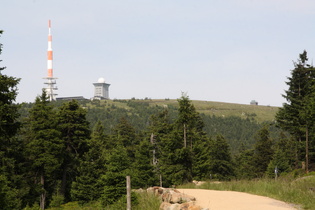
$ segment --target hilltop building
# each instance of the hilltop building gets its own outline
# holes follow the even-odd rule
[[[69,97],[57,97],[56,100],[59,101],[63,101],[78,100],[89,100],[87,99],[82,96],[71,96]]]
[[[253,99],[250,103],[250,105],[258,105],[258,102],[254,100]]]
[[[110,84],[106,83],[105,82],[104,78],[99,78],[98,81],[99,82],[93,83],[94,87],[94,95],[93,99],[97,99],[100,100],[105,99],[109,99],[109,88]]]

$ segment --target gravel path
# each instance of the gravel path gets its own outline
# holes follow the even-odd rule
[[[204,208],[209,208],[209,210],[288,210],[297,209],[288,204],[277,200],[262,196],[254,195],[246,193],[230,191],[221,191],[198,189],[176,189],[181,192],[195,197],[196,199],[196,204],[197,204]]]

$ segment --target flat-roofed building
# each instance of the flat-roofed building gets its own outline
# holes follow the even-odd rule
[[[97,100],[105,99],[109,99],[109,88],[110,84],[106,83],[105,82],[104,78],[99,78],[98,81],[99,82],[93,83],[94,87],[94,95],[93,99],[99,99]]]

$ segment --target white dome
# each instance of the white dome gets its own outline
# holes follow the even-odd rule
[[[98,81],[98,83],[105,83],[105,79],[103,78],[99,78]]]

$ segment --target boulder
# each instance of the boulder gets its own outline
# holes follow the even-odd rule
[[[162,210],[168,210],[172,204],[171,204],[167,202],[162,202],[159,209]]]
[[[177,204],[172,204],[165,202],[163,202],[160,207],[160,210],[210,210],[208,209],[204,209],[198,205],[195,204],[195,202],[188,202],[180,204],[176,203]]]
[[[200,206],[196,205],[194,201],[196,201],[195,197],[182,193],[181,194],[178,190],[171,188],[166,188],[152,187],[154,188],[149,188],[147,191],[155,194],[160,196],[163,202],[160,206],[160,210],[208,210],[206,209],[202,209]]]

